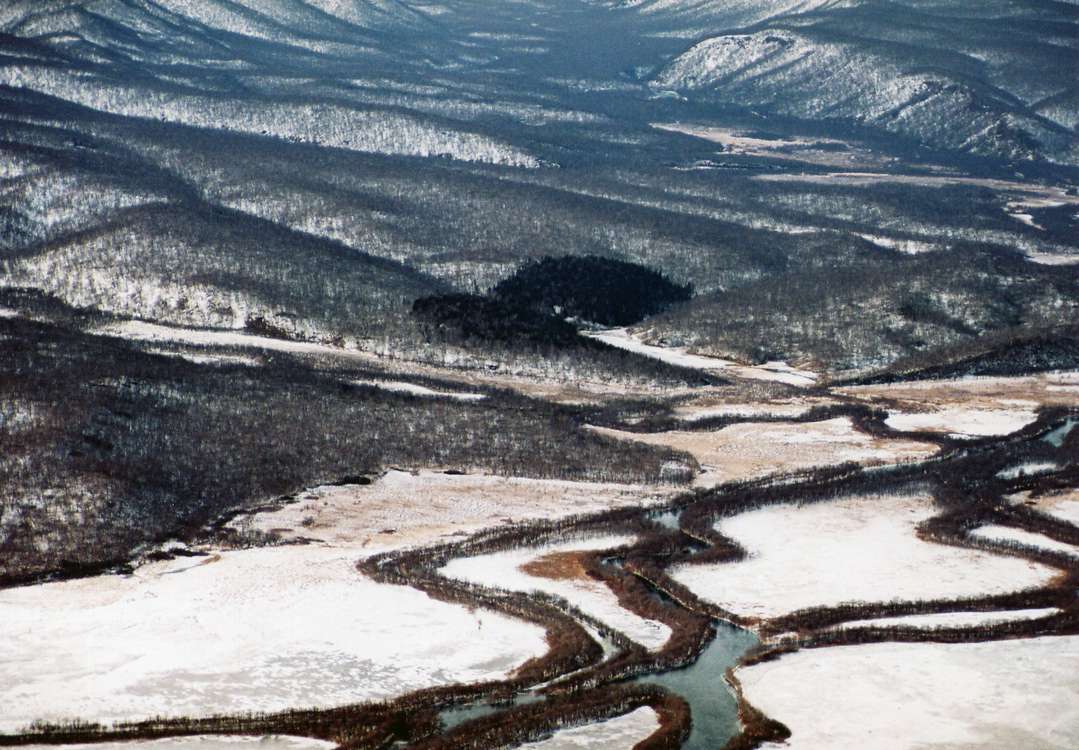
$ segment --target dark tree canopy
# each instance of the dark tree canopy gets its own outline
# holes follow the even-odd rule
[[[494,287],[491,294],[498,299],[545,313],[578,318],[605,325],[629,325],[662,311],[672,304],[690,299],[693,293],[692,285],[678,286],[661,273],[638,264],[595,256],[547,257],[524,265],[512,276]]]
[[[861,382],[874,383],[981,376],[1016,376],[1039,372],[1073,370],[1079,367],[1079,326],[1064,329],[1024,332],[1013,340],[986,341],[985,337],[977,341],[955,347],[936,350],[902,360],[879,374],[861,379]]]
[[[580,346],[582,342],[574,326],[559,318],[513,302],[466,294],[449,294],[420,298],[413,303],[413,314],[438,328],[442,334],[454,338],[492,342],[538,344],[557,347]]]

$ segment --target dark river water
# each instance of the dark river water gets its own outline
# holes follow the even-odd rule
[[[696,662],[687,667],[658,674],[651,674],[635,678],[634,683],[659,685],[684,698],[690,705],[693,723],[692,731],[682,750],[718,750],[740,730],[736,700],[724,678],[725,671],[736,663],[743,654],[757,644],[758,640],[752,632],[721,622],[716,625],[717,635],[705,648]],[[466,721],[495,713],[506,708],[506,704],[495,706],[482,702],[446,709],[441,715],[444,728],[450,729]],[[514,706],[543,699],[539,696],[524,692],[515,698]]]

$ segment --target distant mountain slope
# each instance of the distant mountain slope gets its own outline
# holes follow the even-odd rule
[[[470,126],[416,110],[407,113],[386,93],[374,96],[367,90],[369,78],[417,69],[416,78],[449,61],[461,51],[448,43],[424,14],[399,2],[307,3],[300,0],[247,1],[221,0],[90,0],[80,3],[42,3],[18,0],[0,12],[0,31],[17,39],[20,45],[5,56],[0,46],[0,85],[32,90],[114,114],[167,121],[199,127],[252,133],[358,151],[413,156],[435,156],[516,166],[538,166],[536,158]]]
[[[988,335],[1072,324],[1079,316],[1079,275],[1076,268],[1029,265],[1017,255],[968,245],[945,253],[883,255],[870,262],[849,257],[840,265],[838,258],[822,259],[819,267],[805,266],[733,290],[705,295],[642,324],[641,331],[653,339],[687,344],[701,353],[760,361],[779,359],[795,362],[811,361],[831,371],[879,369],[911,354],[972,343]]]
[[[844,7],[858,4],[858,0],[597,0],[610,7],[635,10],[666,25],[679,26],[685,36],[697,36],[722,29],[731,29],[747,26],[777,17],[803,13],[823,8]]]
[[[186,325],[241,328],[262,320],[281,330],[307,337],[375,337],[417,297],[441,290],[440,285],[407,268],[233,212],[186,209],[153,205],[124,211],[109,222],[19,254],[8,263],[10,284],[37,287],[75,306],[92,307],[127,316]]]
[[[1072,165],[1079,163],[1079,140],[1075,128],[1075,81],[1079,73],[1079,8],[1058,3],[898,0],[894,2],[730,3],[671,1],[635,4],[667,24],[682,24],[708,35],[657,72],[650,84],[701,101],[749,106],[807,120],[839,121],[874,127],[932,147],[1019,161],[1045,159]]]
[[[858,383],[879,383],[933,379],[946,379],[977,376],[1013,376],[1050,371],[1065,371],[1079,369],[1079,326],[1039,329],[1032,332],[1008,330],[954,347],[945,347],[928,353],[903,359],[881,372],[859,379]]]
[[[31,286],[72,302],[162,322],[233,327],[258,319],[292,334],[365,340],[364,346],[434,359],[407,312],[416,298],[449,293],[484,294],[532,258],[587,255],[648,265],[699,296],[656,325],[703,347],[777,348],[839,368],[852,361],[882,364],[1001,325],[1042,325],[1075,275],[1079,169],[1046,161],[1075,162],[1077,6],[1028,0],[856,2],[665,0],[637,2],[436,0],[13,0],[0,4],[0,286]],[[982,256],[1008,258],[996,287],[946,272],[974,246]],[[837,277],[856,285],[833,300],[795,303],[780,290],[826,288]],[[1012,286],[1026,290],[1019,320],[997,315],[998,296]],[[932,301],[930,316],[911,324],[901,315],[913,291]],[[905,260],[898,252],[940,254],[936,259]],[[1029,276],[1048,280],[1045,292],[1028,283]],[[963,314],[937,316],[936,302]],[[772,341],[755,330],[767,318]]]

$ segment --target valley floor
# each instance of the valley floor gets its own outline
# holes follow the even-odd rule
[[[161,718],[259,715],[258,734],[289,735],[273,712],[296,709],[326,710],[405,699],[434,712],[468,698],[496,698],[500,688],[530,698],[516,706],[483,709],[446,737],[481,737],[483,746],[530,739],[536,749],[627,748],[683,731],[684,709],[653,692],[617,683],[626,675],[690,663],[708,641],[709,618],[730,620],[762,636],[761,646],[731,656],[744,725],[731,724],[730,736],[758,730],[764,717],[788,728],[790,747],[997,747],[1003,742],[1062,748],[1079,741],[1075,597],[1079,536],[1066,483],[1075,464],[1073,374],[1064,374],[830,389],[801,376],[758,400],[726,391],[668,394],[669,429],[650,430],[632,422],[592,430],[611,439],[649,442],[686,450],[702,467],[701,489],[688,492],[671,485],[589,483],[397,468],[363,481],[315,487],[268,507],[235,515],[222,527],[233,543],[165,544],[166,561],[136,560],[133,572],[42,584],[0,591],[0,745],[26,732],[110,740],[115,732],[80,729],[73,721],[161,726]],[[215,750],[247,744],[211,720],[222,736],[153,740],[164,750]],[[963,410],[998,410],[1017,415],[992,423],[951,417]],[[259,746],[303,750],[305,740],[276,735]],[[191,341],[194,335],[153,330],[154,345]],[[440,747],[430,725],[416,725],[418,747]],[[235,539],[275,540],[276,546],[235,549]],[[566,703],[558,685],[576,686],[583,698]],[[839,409],[843,415],[814,419],[813,408]],[[866,423],[865,402],[888,411]],[[337,742],[342,735],[322,728],[311,735]],[[386,374],[408,387],[408,368]],[[263,340],[228,341],[257,352]],[[1046,467],[1038,472],[1010,470],[1017,464]],[[150,328],[119,329],[143,339]],[[728,372],[751,383],[760,373]],[[972,494],[952,497],[949,481]]]

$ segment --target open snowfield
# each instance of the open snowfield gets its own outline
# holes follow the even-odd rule
[[[695,482],[700,486],[714,486],[725,482],[852,461],[868,465],[888,464],[927,457],[936,452],[936,446],[908,440],[890,440],[873,437],[855,429],[850,419],[844,417],[810,423],[749,423],[732,425],[713,432],[691,431],[672,431],[639,434],[606,428],[591,427],[595,432],[615,438],[668,447],[692,454],[704,471]]]
[[[414,472],[391,470],[369,485],[323,486],[304,493],[298,501],[275,511],[238,517],[232,525],[279,533],[286,540],[301,537],[354,550],[359,557],[390,550],[445,541],[501,524],[603,511],[620,506],[658,504],[678,494],[678,488],[514,478],[485,475],[452,475],[423,470]]]
[[[624,327],[610,330],[584,334],[589,337],[615,347],[647,356],[672,365],[705,371],[720,372],[727,375],[749,379],[774,381],[796,386],[806,387],[814,385],[818,377],[817,373],[793,367],[784,362],[769,362],[754,366],[741,365],[733,361],[687,353],[684,348],[655,346],[646,344],[633,336]]]
[[[1069,490],[1060,493],[1048,494],[1031,499],[1030,494],[1026,492],[1009,497],[1013,502],[1022,502],[1045,514],[1079,527],[1079,490]]]
[[[625,715],[606,721],[558,731],[549,739],[525,744],[520,747],[530,750],[631,750],[638,743],[659,729],[659,721],[656,713],[651,707],[641,707]]]
[[[392,392],[422,397],[443,398],[460,401],[478,401],[486,398],[486,394],[448,391],[439,391],[418,384],[402,381],[357,380],[352,382],[358,385],[373,387]]]
[[[1061,553],[1079,558],[1079,547],[1070,544],[1059,542],[1044,535],[1017,528],[994,524],[989,524],[977,528],[970,532],[970,536],[991,541],[1013,542],[1045,550],[1051,552]]]
[[[880,403],[886,410],[921,414],[941,411],[956,410],[972,414],[978,412],[1002,412],[1018,414],[1044,406],[1067,406],[1076,404],[1079,399],[1079,372],[1059,372],[1017,377],[973,377],[948,380],[931,380],[838,388],[836,392],[872,403]]]
[[[722,156],[740,156],[766,158],[847,169],[882,167],[887,164],[887,159],[853,143],[829,138],[777,137],[758,137],[746,134],[736,129],[703,125],[688,125],[677,123],[653,123],[652,127],[658,130],[691,136],[719,144],[722,148]]]
[[[0,731],[16,732],[34,720],[82,719],[105,722],[163,716],[193,716],[346,704],[389,698],[426,687],[501,678],[525,661],[547,652],[544,629],[486,611],[438,602],[413,589],[374,583],[356,572],[353,552],[314,546],[287,546],[230,552],[145,565],[132,576],[103,576],[0,591]]]
[[[567,557],[567,553],[608,549],[630,544],[635,540],[631,537],[609,535],[506,551],[452,560],[439,571],[446,577],[482,585],[524,592],[540,591],[563,597],[582,611],[650,649],[660,649],[671,635],[671,629],[662,623],[643,618],[621,607],[615,595],[606,585],[590,578]],[[537,568],[551,572],[540,575]]]
[[[1058,750],[1079,746],[1079,637],[1067,636],[961,644],[884,643],[803,650],[735,671],[748,701],[767,715],[787,725],[793,736],[785,743],[762,746],[793,750],[935,748],[953,750],[972,748],[1034,748]]]
[[[837,626],[838,630],[865,627],[890,627],[897,626],[929,629],[938,628],[962,628],[987,626],[1001,623],[1037,619],[1057,614],[1062,610],[1055,608],[1040,608],[1020,610],[979,612],[980,611],[954,612],[900,616],[848,621]]]
[[[786,399],[772,399],[746,402],[730,401],[714,395],[705,395],[686,400],[672,410],[673,416],[687,422],[726,417],[754,417],[799,418],[814,408],[832,405],[838,402],[826,397],[802,397]]]
[[[303,737],[280,735],[253,736],[205,735],[168,738],[158,740],[59,745],[28,745],[23,747],[29,750],[108,750],[332,750],[336,743]]]
[[[1009,410],[1003,409],[983,409],[941,408],[928,412],[890,412],[885,424],[900,431],[926,431],[951,435],[957,437],[978,437],[1006,435],[1019,430],[1038,419],[1032,402],[1029,406]]]
[[[745,561],[723,564],[687,565],[671,570],[672,577],[704,598],[736,614],[770,618],[805,608],[857,602],[886,602],[892,600],[931,600],[1005,593],[1045,585],[1058,574],[1056,570],[1013,557],[923,542],[914,535],[918,524],[937,514],[930,497],[886,495],[850,497],[803,506],[784,504],[759,509],[721,520],[716,529],[740,543],[750,555]]]

